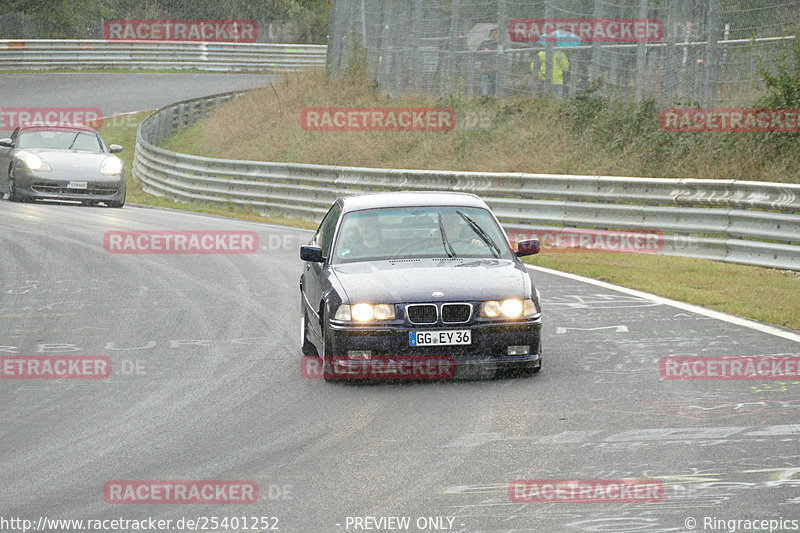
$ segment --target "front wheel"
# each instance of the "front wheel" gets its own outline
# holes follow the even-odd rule
[[[301,294],[301,320],[300,324],[301,340],[301,349],[304,356],[312,356],[317,355],[317,351],[314,345],[309,341],[308,334],[308,321],[303,299]]]
[[[323,371],[323,378],[326,382],[334,380],[335,376],[333,368],[333,355],[332,340],[327,326],[328,322],[327,311],[323,311],[322,332],[323,341],[322,352],[320,356],[322,361]]]
[[[14,202],[21,201],[16,190],[16,186],[15,171],[13,167],[9,170],[8,179],[8,200]]]
[[[120,208],[124,206],[126,200],[122,199],[124,200],[107,202],[107,206],[111,208]]]

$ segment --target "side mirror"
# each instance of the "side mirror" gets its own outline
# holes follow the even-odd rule
[[[519,257],[538,254],[540,251],[540,242],[538,239],[522,240],[517,245],[517,250],[514,254]]]
[[[300,257],[303,261],[323,263],[324,259],[321,248],[316,246],[301,246],[300,251]]]
[[[13,148],[14,145],[12,140],[9,138],[2,138],[4,139],[0,139],[0,146],[4,147]]]
[[[119,145],[115,144],[111,144],[109,147],[109,152],[113,154],[115,153],[119,153],[123,151],[123,147]]]

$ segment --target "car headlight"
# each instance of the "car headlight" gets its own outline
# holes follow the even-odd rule
[[[18,156],[30,170],[43,172],[47,172],[52,171],[52,168],[37,155],[33,153],[27,152],[19,152]]]
[[[117,175],[121,173],[123,166],[122,162],[119,158],[111,156],[104,159],[101,165],[100,170],[101,175]]]
[[[537,313],[536,307],[532,299],[527,299],[524,300],[520,299],[512,298],[499,301],[486,301],[481,303],[480,316],[488,318],[494,318],[498,317],[513,318],[530,317]]]
[[[396,319],[394,304],[377,304],[359,303],[351,305],[347,304],[340,305],[335,314],[334,318],[338,320],[364,322]]]

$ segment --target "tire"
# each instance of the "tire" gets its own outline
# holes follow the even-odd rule
[[[318,356],[316,347],[308,339],[308,321],[303,299],[301,294],[301,319],[300,323],[301,337],[301,351],[304,356]]]
[[[323,379],[327,382],[334,381],[336,377],[331,366],[326,364],[326,358],[332,356],[332,344],[327,326],[327,310],[323,314],[322,328],[323,344],[322,352],[320,355],[323,367]]]
[[[120,201],[115,201],[107,202],[107,206],[110,208],[119,208],[123,207],[125,203],[125,199],[124,199]]]
[[[9,168],[8,181],[8,200],[13,202],[17,202],[21,201],[16,191],[15,179],[14,174],[15,172],[13,167]]]

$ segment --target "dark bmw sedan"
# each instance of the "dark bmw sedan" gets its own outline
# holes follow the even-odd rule
[[[6,193],[9,201],[64,200],[80,201],[85,205],[96,205],[102,203],[109,207],[123,207],[126,197],[125,165],[115,154],[123,149],[117,145],[107,146],[96,130],[84,125],[26,125],[15,129],[10,138],[0,139],[0,193]]]
[[[302,350],[305,356],[319,355],[322,378],[329,379],[379,378],[382,370],[394,377],[430,377],[429,369],[444,369],[443,360],[453,363],[452,372],[441,372],[438,377],[490,377],[505,369],[531,375],[541,369],[541,311],[538,292],[519,257],[539,252],[539,241],[521,241],[514,252],[505,233],[485,202],[471,194],[428,192],[374,193],[338,199],[326,214],[310,245],[301,247],[300,255],[305,264],[300,282]]]

